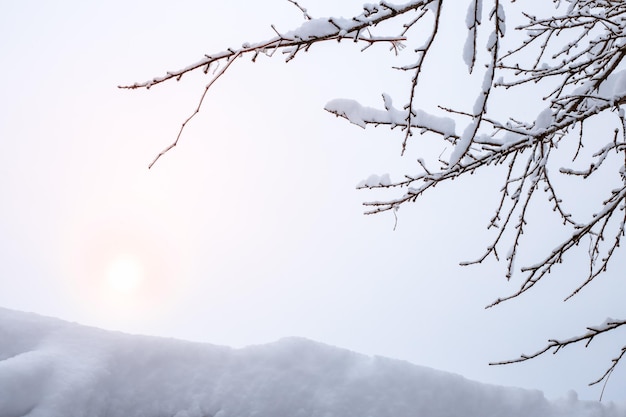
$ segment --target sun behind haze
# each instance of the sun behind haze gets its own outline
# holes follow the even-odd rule
[[[127,254],[122,254],[111,260],[106,270],[106,283],[111,289],[121,294],[130,295],[138,291],[144,278],[144,269],[142,264],[135,256]]]

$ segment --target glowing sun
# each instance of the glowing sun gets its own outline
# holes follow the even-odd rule
[[[127,294],[131,294],[137,291],[143,281],[144,275],[144,271],[141,263],[137,258],[127,255],[123,255],[113,259],[109,264],[106,271],[106,281],[109,287],[119,293]]]

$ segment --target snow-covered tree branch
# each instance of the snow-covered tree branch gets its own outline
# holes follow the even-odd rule
[[[567,301],[609,269],[625,233],[626,215],[626,67],[622,62],[626,54],[626,2],[610,0],[555,0],[552,5],[521,6],[515,2],[472,0],[462,3],[467,8],[465,23],[467,35],[462,57],[469,75],[483,72],[478,94],[461,109],[439,103],[439,113],[428,112],[421,108],[416,93],[431,55],[444,35],[441,29],[447,7],[459,8],[461,3],[442,0],[411,0],[399,5],[386,2],[365,5],[362,11],[350,18],[315,18],[299,3],[288,0],[302,11],[305,20],[297,29],[282,33],[273,28],[275,35],[269,39],[210,54],[184,68],[150,80],[121,87],[128,89],[149,88],[199,70],[210,77],[197,107],[182,125],[175,141],[157,156],[150,166],[177,144],[188,122],[198,114],[210,88],[238,59],[248,55],[254,62],[261,54],[270,56],[279,51],[290,61],[316,44],[332,41],[342,47],[342,41],[361,43],[364,51],[374,44],[384,43],[408,62],[395,68],[407,78],[405,103],[397,107],[398,98],[382,92],[382,108],[367,107],[351,99],[333,99],[324,107],[327,111],[360,127],[385,126],[402,131],[401,153],[405,154],[416,136],[429,135],[440,139],[443,151],[438,158],[427,160],[419,157],[414,171],[394,180],[387,177],[363,182],[358,188],[374,190],[383,188],[397,190],[394,198],[366,202],[367,214],[395,211],[415,201],[431,188],[462,176],[498,166],[504,167],[499,202],[487,226],[493,233],[493,239],[481,256],[465,265],[480,263],[491,257],[505,262],[507,280],[519,275],[522,283],[517,291],[493,301],[491,307],[521,295],[542,281],[562,263],[568,253],[581,249],[582,241],[587,245],[588,268],[568,292]],[[547,201],[553,210],[545,215],[568,232],[546,254],[520,268],[515,265],[518,256],[532,241],[530,210],[539,199]],[[559,184],[565,178],[582,182],[601,175],[611,184],[603,198],[590,202],[596,205],[592,215],[575,213],[580,200],[565,198]],[[507,107],[506,98],[530,87],[537,91],[544,104],[531,120],[519,120],[509,115],[502,117],[502,109]],[[562,340],[551,340],[545,348],[507,363],[527,360],[548,351],[603,335],[624,324],[624,320],[612,320],[599,327],[590,327],[586,335]],[[598,382],[606,379],[623,356],[626,346]],[[590,131],[587,126],[599,121],[603,128]]]
[[[581,335],[572,337],[565,339],[553,339],[549,340],[547,345],[541,349],[531,354],[522,354],[519,358],[490,363],[492,365],[502,365],[523,362],[537,357],[551,351],[554,354],[558,353],[561,349],[573,344],[582,343],[587,347],[596,336],[612,331],[626,324],[626,320],[615,320],[608,317],[605,322],[597,326],[587,328],[587,332]],[[624,346],[616,357],[611,360],[612,364],[599,378],[588,385],[594,385],[599,383],[608,379],[618,363],[626,353],[626,346]]]

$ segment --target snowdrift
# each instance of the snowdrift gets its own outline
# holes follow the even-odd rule
[[[626,416],[626,410],[621,406],[579,401],[574,396],[554,402],[546,400],[541,392],[481,384],[458,376],[396,360],[378,357],[370,357],[303,339],[289,338],[270,344],[239,349],[160,338],[129,335],[87,327],[50,318],[0,308],[0,417],[220,417],[243,416],[276,417],[473,417]]]

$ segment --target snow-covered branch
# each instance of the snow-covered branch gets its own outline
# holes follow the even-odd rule
[[[547,352],[557,353],[562,349],[570,345],[581,343],[588,347],[595,337],[612,331],[622,326],[626,325],[626,320],[616,320],[608,317],[603,323],[597,326],[589,326],[584,334],[564,339],[550,339],[545,347],[531,354],[523,354],[519,357],[515,359],[493,362],[489,365],[502,365],[523,362],[540,356]],[[588,384],[595,385],[609,378],[616,366],[626,353],[626,345],[620,349],[620,353],[616,357],[611,360],[611,364],[607,370],[597,379]]]
[[[338,41],[345,39],[357,42],[364,42],[366,46],[378,42],[399,42],[406,39],[402,36],[372,36],[368,29],[385,21],[407,13],[426,9],[434,0],[413,0],[401,5],[395,6],[383,1],[378,5],[365,5],[362,13],[350,19],[342,18],[309,18],[297,29],[283,33],[279,33],[271,39],[251,44],[245,44],[235,49],[229,48],[224,51],[214,54],[207,54],[200,60],[176,71],[168,71],[165,75],[143,82],[118,87],[124,89],[150,88],[156,85],[172,79],[180,80],[186,73],[201,69],[207,74],[211,66],[219,62],[246,55],[252,55],[253,61],[261,54],[271,55],[274,50],[282,50],[287,56],[287,60],[292,60],[300,51],[306,51],[314,44],[333,40]]]
[[[508,296],[497,299],[489,307],[522,295],[548,276],[583,239],[589,240],[589,270],[566,299],[575,295],[608,269],[617,252],[626,231],[626,63],[626,2],[610,0],[565,0],[552,2],[554,8],[548,15],[544,4],[539,17],[526,10],[511,20],[520,23],[513,31],[506,31],[508,7],[500,0],[467,0],[463,6],[466,11],[463,57],[469,74],[483,69],[477,95],[455,110],[437,101],[441,115],[425,110],[417,98],[417,90],[431,57],[442,43],[446,7],[459,7],[459,3],[442,0],[412,0],[396,6],[385,1],[376,4],[366,4],[361,13],[351,18],[313,18],[303,6],[290,0],[303,14],[305,21],[295,30],[282,33],[276,30],[270,39],[208,55],[184,68],[150,80],[121,87],[126,89],[149,88],[199,70],[212,75],[196,108],[182,125],[175,141],[156,157],[155,161],[176,145],[187,123],[198,114],[211,86],[239,58],[249,55],[254,62],[261,53],[271,56],[277,51],[285,53],[287,62],[319,42],[348,40],[364,44],[364,50],[374,43],[387,42],[397,51],[412,41],[413,32],[420,32],[420,46],[405,49],[410,63],[396,68],[407,74],[405,103],[395,107],[390,96],[383,93],[383,109],[367,107],[351,99],[330,100],[325,107],[327,111],[363,128],[383,125],[404,132],[400,154],[406,154],[408,141],[415,133],[431,135],[441,140],[442,154],[430,161],[417,156],[417,173],[405,174],[400,179],[372,177],[358,186],[367,189],[393,188],[398,193],[390,198],[365,202],[366,214],[396,211],[441,183],[499,165],[505,166],[499,201],[486,227],[494,233],[491,242],[479,258],[462,265],[478,264],[492,256],[505,262],[507,280],[522,276],[519,290]],[[531,211],[542,197],[548,203],[555,226],[566,228],[565,238],[554,242],[551,250],[529,265],[517,266],[519,256],[533,239]],[[564,178],[582,181],[602,174],[616,186],[605,191],[604,199],[587,203],[594,204],[593,214],[582,215],[572,208],[578,205],[576,198],[565,199],[560,184]],[[529,120],[502,119],[502,109],[511,108],[509,96],[529,91],[532,85],[543,104]],[[520,360],[535,357],[549,350],[592,338],[595,334],[608,332],[616,327],[607,325],[575,340],[555,341],[544,350]],[[385,24],[385,33],[374,35],[373,30],[381,22],[397,23],[395,31]],[[599,120],[603,126],[590,132],[587,127]],[[594,151],[585,156],[587,145]],[[564,156],[564,149],[573,152]]]
[[[414,111],[410,118],[407,110],[399,110],[394,107],[391,97],[383,93],[383,98],[385,110],[381,110],[363,106],[355,100],[347,99],[336,99],[331,101],[326,104],[325,109],[331,113],[344,118],[356,125],[365,128],[368,124],[379,125],[387,125],[392,129],[396,127],[419,129],[420,133],[431,132],[439,135],[446,139],[451,139],[456,140],[458,137],[455,132],[455,124],[454,120],[450,118],[433,115],[419,109]],[[411,125],[407,125],[410,121]]]
[[[168,71],[165,75],[145,81],[117,87],[123,89],[149,89],[154,86],[172,80],[180,80],[184,75],[200,69],[206,74],[212,73],[213,77],[207,85],[195,109],[182,125],[175,140],[156,156],[149,166],[150,169],[159,158],[176,146],[186,126],[199,112],[209,89],[213,84],[231,65],[236,60],[244,56],[252,56],[252,61],[256,61],[259,55],[263,54],[269,56],[280,50],[285,54],[287,62],[295,58],[299,52],[307,52],[315,43],[346,40],[364,43],[363,51],[376,42],[391,43],[394,50],[406,39],[405,33],[433,7],[438,11],[437,0],[413,0],[401,5],[393,5],[384,1],[377,5],[365,4],[362,13],[350,19],[330,17],[313,19],[299,3],[291,1],[304,12],[305,22],[297,29],[283,33],[279,32],[272,26],[277,35],[268,40],[254,43],[245,43],[239,48],[231,48],[215,54],[207,54],[200,60],[176,71]],[[400,17],[411,12],[420,12],[417,17],[405,25],[400,36],[373,36],[371,29],[382,22]],[[412,114],[408,111],[407,122],[407,136],[411,131]],[[416,75],[414,83],[418,80]]]

